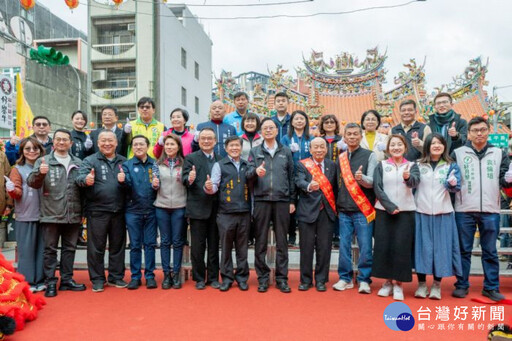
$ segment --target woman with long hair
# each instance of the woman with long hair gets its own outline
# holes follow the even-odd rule
[[[43,232],[39,225],[39,190],[29,187],[27,183],[28,176],[32,170],[34,164],[37,159],[45,154],[45,150],[41,143],[34,137],[30,136],[21,140],[20,145],[20,156],[10,173],[10,179],[6,184],[6,188],[10,197],[14,199],[16,216],[15,223],[15,231],[18,250],[18,272],[24,275],[26,280],[30,285],[31,292],[45,291],[43,267],[43,255],[44,247]]]
[[[185,210],[187,195],[187,191],[181,180],[184,160],[182,145],[181,140],[176,134],[171,133],[163,137],[163,151],[156,164],[152,174],[158,175],[153,178],[153,188],[158,190],[156,199],[154,203],[161,240],[161,261],[164,274],[164,279],[162,283],[162,289],[181,288],[180,272],[183,254],[183,248],[186,239],[184,229],[186,229],[185,220]],[[173,247],[173,267],[171,270],[170,263],[171,256],[170,254],[171,244]]]
[[[381,122],[381,116],[377,111],[372,109],[364,112],[361,118],[361,126],[363,130],[363,135],[362,140],[360,146],[365,149],[373,151],[376,155],[377,161],[381,161],[385,159],[385,155],[384,152],[387,144],[388,136],[378,132]]]
[[[406,160],[404,156],[407,150],[407,142],[403,135],[390,135],[386,150],[390,158],[379,163],[374,172],[373,183],[374,189],[377,199],[375,206],[376,214],[374,233],[374,252],[372,270],[372,277],[385,278],[386,281],[378,292],[378,296],[388,296],[392,293],[395,300],[404,300],[402,282],[412,282],[412,257],[414,237],[415,212],[416,208],[412,189],[418,185],[420,177],[418,166],[414,163]]]
[[[460,169],[448,154],[447,142],[441,134],[433,133],[426,138],[423,148],[423,157],[417,161],[420,172],[420,182],[416,189],[415,196],[416,208],[415,223],[415,269],[417,274],[419,285],[414,297],[426,298],[429,293],[426,283],[426,275],[431,273],[434,277],[434,281],[430,291],[429,299],[441,299],[441,289],[440,284],[442,277],[448,277],[462,274],[461,259],[458,234],[453,206],[450,197],[450,192],[456,192],[460,190],[461,178]]]
[[[309,134],[309,116],[303,111],[297,110],[292,113],[290,120],[290,124],[288,134],[281,139],[282,144],[290,148],[291,149],[295,167],[300,160],[310,157],[310,144],[311,138]]]

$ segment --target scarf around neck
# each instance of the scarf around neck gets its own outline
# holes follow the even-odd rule
[[[455,111],[451,110],[445,114],[440,114],[436,112],[433,116],[433,119],[435,123],[435,132],[441,132],[444,130],[448,130],[446,129],[442,129],[455,119]]]

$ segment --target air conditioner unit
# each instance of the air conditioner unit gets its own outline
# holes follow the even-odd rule
[[[130,120],[136,120],[137,118],[137,112],[129,112],[128,116]]]
[[[92,73],[92,82],[94,82],[103,81],[107,79],[107,71],[105,70],[93,70]]]
[[[134,32],[136,28],[136,24],[135,23],[131,23],[127,25],[127,31],[129,31]]]

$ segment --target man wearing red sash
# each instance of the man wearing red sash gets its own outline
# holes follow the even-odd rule
[[[317,291],[326,291],[325,284],[328,280],[331,251],[332,235],[333,226],[336,221],[336,201],[335,194],[337,193],[336,166],[334,162],[325,158],[327,151],[326,141],[320,137],[315,137],[310,144],[310,150],[312,158],[303,159],[297,165],[295,181],[299,196],[296,218],[297,217],[300,234],[300,280],[299,291],[305,291],[312,287],[313,279],[313,257],[316,249],[315,283]]]
[[[359,286],[359,293],[367,294],[371,293],[370,285],[371,281],[370,277],[372,265],[372,247],[373,221],[375,217],[374,203],[375,197],[373,190],[373,173],[377,163],[375,153],[359,146],[362,139],[362,129],[357,123],[348,123],[344,131],[344,139],[348,147],[347,151],[341,154],[338,160],[337,167],[338,192],[337,199],[337,208],[339,215],[339,228],[340,240],[338,269],[339,281],[332,287],[336,290],[341,291],[353,288],[353,272],[351,252],[351,242],[355,233],[357,237],[357,242],[359,249],[358,274],[357,279]]]

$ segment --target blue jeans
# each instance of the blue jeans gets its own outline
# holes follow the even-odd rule
[[[156,208],[156,216],[160,233],[161,241],[161,259],[163,272],[167,274],[171,272],[170,263],[171,256],[170,253],[171,243],[173,246],[173,271],[176,275],[180,272],[185,241],[183,230],[185,229],[186,225],[184,224],[185,218],[185,208],[170,209]]]
[[[484,289],[489,290],[499,290],[499,264],[496,246],[499,230],[500,215],[496,213],[480,213],[476,212],[466,213],[456,212],[455,217],[458,230],[460,245],[462,265],[462,276],[457,276],[456,288],[469,288],[469,281],[468,281],[471,264],[471,254],[473,246],[474,236],[477,225],[480,233],[480,242],[482,250],[482,255],[481,259],[484,273]]]
[[[348,282],[352,281],[353,276],[352,253],[351,243],[355,232],[359,249],[358,274],[357,281],[371,283],[370,276],[373,262],[372,251],[373,222],[368,223],[366,217],[360,212],[339,212],[339,235],[340,239],[339,254],[338,272],[340,280]]]
[[[147,279],[154,278],[155,260],[155,250],[157,235],[157,230],[156,215],[154,211],[148,214],[140,214],[127,212],[125,213],[126,223],[130,241],[130,261],[131,279],[141,279],[142,253],[142,246],[144,247],[145,265],[144,277]]]

